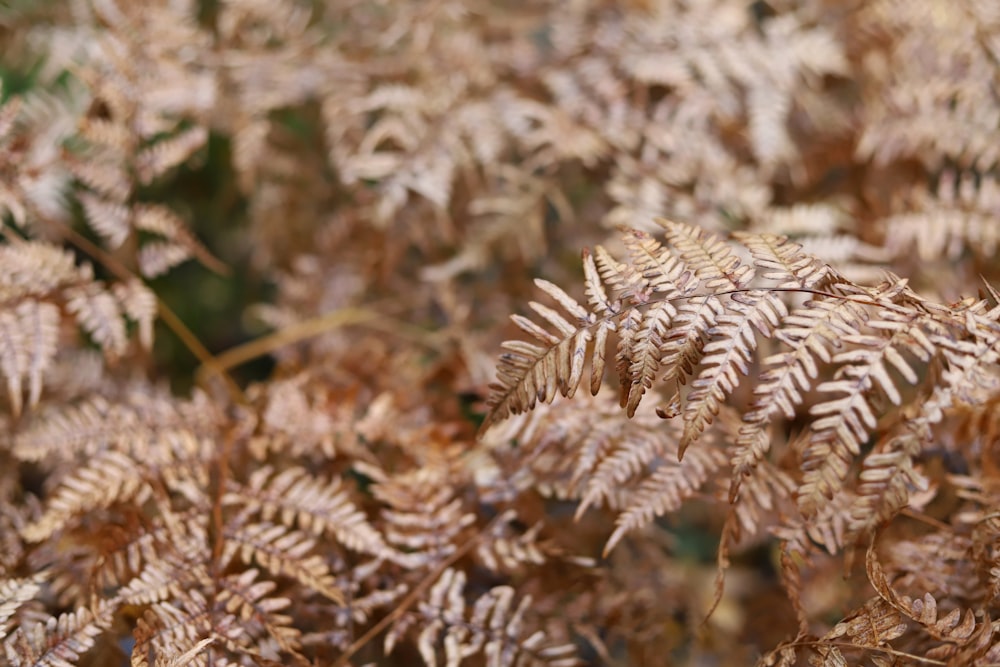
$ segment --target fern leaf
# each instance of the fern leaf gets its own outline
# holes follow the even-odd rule
[[[628,367],[620,370],[622,385],[622,404],[630,418],[633,417],[643,395],[652,385],[660,368],[663,347],[677,311],[668,300],[654,304],[648,309],[633,346],[633,352],[624,356],[622,360],[629,360]],[[625,333],[630,319],[626,317],[619,326],[619,333]]]
[[[789,473],[763,458],[757,465],[754,474],[741,481],[736,493],[731,486],[729,500],[737,521],[737,531],[735,536],[738,541],[742,536],[756,535],[773,522],[768,520],[768,516],[778,516],[787,514],[787,510],[782,506],[791,504],[788,499],[793,497],[796,487],[796,483]]]
[[[862,607],[851,614],[820,639],[817,650],[824,659],[823,665],[849,664],[842,655],[838,644],[845,641],[850,647],[878,649],[886,647],[889,642],[901,636],[907,629],[905,617],[879,597],[871,599]]]
[[[631,371],[634,365],[635,360],[643,354],[640,350],[650,351],[651,344],[649,340],[650,326],[644,325],[645,313],[637,308],[628,309],[617,325],[618,341],[616,360],[616,368],[620,383],[620,406],[625,407],[629,402],[629,396],[633,383]],[[642,385],[641,376],[634,381]],[[651,324],[654,331],[657,326],[655,322]],[[643,363],[640,359],[639,364],[641,372]]]
[[[113,293],[124,312],[138,327],[138,336],[140,343],[144,349],[151,350],[153,342],[153,326],[158,310],[156,295],[140,281],[132,280],[128,282],[116,283],[113,287]]]
[[[737,290],[746,287],[754,276],[752,267],[744,264],[733,253],[731,248],[718,236],[701,228],[664,220],[657,221],[665,227],[668,241],[679,253],[686,265],[696,276],[704,281],[703,288],[711,290]]]
[[[822,285],[829,278],[831,270],[829,266],[820,262],[814,257],[803,252],[802,246],[791,241],[786,237],[773,234],[752,234],[744,232],[737,232],[733,235],[750,250],[761,277],[777,282],[777,288],[815,288]]]
[[[223,505],[243,505],[259,513],[263,521],[271,521],[278,515],[282,524],[290,527],[296,521],[301,529],[317,535],[330,531],[346,548],[386,558],[393,555],[380,534],[354,505],[336,480],[331,482],[315,477],[303,468],[289,467],[276,474],[271,466],[265,466],[253,472],[246,486],[235,486],[223,496]]]
[[[538,534],[544,525],[541,521],[519,535],[512,524],[518,519],[516,512],[508,511],[497,520],[489,534],[476,546],[476,555],[489,570],[496,572],[508,571],[513,572],[523,569],[528,565],[539,565],[547,561],[546,556],[538,541]]]
[[[141,502],[141,496],[149,490],[140,476],[135,474],[135,460],[124,454],[111,449],[99,453],[65,479],[45,505],[45,510],[41,517],[24,527],[22,534],[27,541],[36,542],[46,539],[56,532],[64,529],[73,517],[107,507],[116,502],[138,498],[135,502]]]
[[[381,510],[385,522],[383,530],[387,543],[398,546],[401,552],[393,558],[402,565],[415,568],[437,562],[454,551],[460,532],[475,522],[475,516],[466,511],[460,498],[453,498],[454,489],[446,487],[429,489],[415,497],[406,498],[413,504],[402,503],[400,498],[392,503],[397,508]],[[392,493],[386,485],[379,485],[376,492],[380,494]]]
[[[878,445],[864,460],[859,476],[857,495],[849,509],[849,527],[853,534],[869,534],[908,504],[911,492],[928,490],[928,480],[915,468],[914,460],[921,450],[922,441],[912,433],[905,433]]]
[[[230,562],[237,553],[243,562],[249,564],[255,561],[276,577],[286,576],[296,580],[308,590],[314,591],[339,604],[344,604],[343,594],[339,589],[327,563],[317,554],[309,555],[315,546],[315,541],[306,534],[279,524],[261,522],[242,526],[228,526],[224,532],[225,541],[222,558],[223,562]]]
[[[146,204],[134,207],[134,224],[137,230],[161,236],[163,240],[145,244],[140,252],[140,267],[145,256],[150,271],[161,271],[189,258],[193,257],[212,271],[222,274],[227,272],[225,265],[211,254],[189,231],[183,220],[167,206]],[[148,277],[153,277],[158,274],[143,272]],[[142,255],[142,250],[146,250],[146,255]]]
[[[648,296],[657,295],[661,297],[671,298],[692,293],[699,285],[699,281],[694,277],[688,267],[673,254],[669,248],[665,247],[649,234],[639,230],[628,230],[623,233],[623,240],[628,253],[628,267],[644,279],[648,286],[645,291]]]
[[[83,208],[88,224],[108,245],[112,250],[120,247],[126,240],[131,232],[129,208],[123,204],[111,201],[87,192],[82,192],[78,196]]]
[[[94,284],[67,290],[67,309],[71,312],[82,327],[105,352],[113,357],[121,356],[125,352],[127,345],[127,334],[123,316],[118,301],[110,294]]]
[[[31,296],[41,297],[50,293],[61,287],[92,279],[92,273],[84,267],[77,267],[71,253],[51,245],[38,242],[20,242],[12,245],[0,245],[0,301],[7,302]]]
[[[520,315],[511,317],[516,325],[540,344],[506,341],[488,404],[490,408],[482,430],[507,416],[532,409],[537,401],[552,402],[557,392],[572,397],[582,377],[588,356],[591,360],[591,393],[599,391],[604,368],[604,347],[611,331],[618,333],[616,361],[622,407],[632,416],[647,389],[651,387],[660,369],[664,368],[664,383],[683,383],[702,358],[702,349],[725,306],[717,294],[695,295],[696,288],[742,290],[754,276],[752,268],[742,263],[719,237],[692,226],[663,221],[671,247],[666,249],[643,232],[625,232],[628,261],[618,262],[599,246],[593,255],[584,252],[584,268],[588,298],[595,312],[590,312],[560,288],[546,281],[536,281],[577,322],[573,323],[554,310],[534,301],[529,305],[556,333]],[[694,420],[702,430],[714,411],[706,402],[704,415]],[[767,297],[772,309],[781,306],[776,298]],[[608,296],[606,285],[617,293],[614,301]],[[763,320],[756,319],[753,325],[761,329]]]
[[[922,626],[933,639],[961,645],[971,642],[979,642],[978,649],[984,652],[989,645],[988,640],[983,642],[982,631],[977,632],[977,625],[975,615],[971,609],[966,609],[964,614],[958,607],[943,616],[939,616],[937,602],[933,595],[926,593],[921,597],[916,599],[898,592],[893,586],[879,561],[874,548],[869,547],[866,557],[866,572],[873,587],[883,601]],[[993,634],[992,624],[988,615],[983,623],[990,628],[985,634]],[[945,652],[934,651],[943,657],[954,651],[947,646]]]
[[[599,278],[612,290],[617,293],[620,300],[626,300],[641,292],[645,285],[641,283],[643,276],[634,271],[630,271],[627,263],[619,262],[603,247],[599,245],[594,248],[595,265]],[[619,312],[620,306],[616,301],[605,307],[608,312],[613,314]],[[597,308],[601,308],[604,304],[600,301],[596,303],[590,302]],[[591,280],[597,279],[591,276]]]
[[[721,299],[713,295],[694,297],[678,306],[671,331],[661,348],[661,366],[666,368],[661,381],[666,384],[684,384],[702,358],[704,347],[709,337],[709,332],[717,323],[717,318],[725,313],[725,307]]]
[[[548,292],[569,312],[581,320],[575,327],[557,312],[537,302],[532,302],[532,308],[560,332],[561,336],[553,334],[525,317],[516,315],[511,317],[517,326],[544,345],[538,345],[516,341],[506,341],[503,346],[506,351],[498,368],[498,378],[489,401],[490,413],[482,426],[483,431],[496,421],[532,408],[537,400],[551,402],[558,391],[564,395],[573,395],[581,379],[591,337],[588,327],[595,323],[596,318],[559,288],[545,281],[538,281],[539,286]],[[603,369],[603,345],[594,347],[593,378]],[[598,343],[606,338],[607,325],[598,325]]]
[[[774,292],[753,291],[734,295],[731,301],[730,312],[719,316],[715,327],[708,332],[714,338],[704,346],[703,370],[693,382],[684,413],[685,430],[677,455],[682,456],[689,445],[697,440],[701,433],[718,412],[722,401],[737,385],[740,377],[749,374],[751,357],[757,346],[754,329],[768,338],[787,313],[783,304]]]
[[[7,635],[10,619],[23,604],[33,599],[40,590],[41,576],[36,575],[31,577],[19,579],[0,579],[0,640],[4,639]]]
[[[613,506],[620,504],[615,498],[621,489],[634,478],[640,476],[655,460],[676,458],[678,429],[672,424],[664,425],[641,423],[627,429],[623,428],[606,432],[606,425],[597,432],[604,436],[593,444],[609,452],[594,466],[592,456],[582,457],[577,464],[574,479],[583,484],[581,499],[576,512],[577,519],[592,505],[605,504]]]
[[[282,651],[289,653],[299,649],[301,632],[292,626],[292,617],[282,613],[290,607],[292,603],[288,598],[270,596],[278,585],[268,580],[257,581],[259,573],[256,569],[251,568],[237,575],[231,575],[223,578],[219,584],[220,590],[214,601],[228,613],[247,623],[252,620],[261,624],[269,637],[275,640]]]
[[[137,620],[134,635],[135,643],[131,656],[131,667],[156,667],[166,664],[189,664],[219,638],[214,630],[208,600],[197,590],[186,591],[177,603],[163,602],[154,605]]]
[[[144,148],[135,156],[135,164],[141,184],[148,184],[165,173],[170,169],[189,159],[191,155],[206,144],[208,137],[208,132],[203,126],[194,126]]]
[[[657,517],[678,509],[684,500],[694,494],[713,473],[727,462],[725,455],[719,450],[709,447],[693,449],[684,460],[677,463],[662,462],[648,478],[644,480],[637,491],[628,498],[625,505],[616,520],[616,527],[604,548],[604,555],[608,554],[627,533],[643,527]]]
[[[211,578],[204,564],[207,554],[201,553],[202,561],[180,560],[169,555],[163,556],[153,556],[139,574],[118,590],[117,597],[123,604],[140,605],[149,605],[183,597],[183,591],[190,587],[203,587],[211,585]]]
[[[146,278],[157,278],[167,273],[173,268],[190,259],[192,254],[189,249],[177,243],[159,240],[153,240],[143,244],[136,256],[141,274]]]
[[[557,667],[570,667],[578,663],[574,646],[553,644],[543,631],[527,632],[524,618],[532,600],[526,595],[517,606],[513,606],[514,590],[507,586],[497,586],[480,596],[469,611],[465,597],[466,573],[449,568],[440,577],[430,590],[426,601],[420,603],[419,609],[424,624],[419,634],[417,644],[422,660],[427,667],[435,667],[440,663],[439,654],[447,665],[457,665],[469,657],[482,654],[487,664],[499,667],[512,667],[525,663]]]
[[[41,621],[23,625],[6,638],[3,645],[8,663],[12,667],[65,667],[76,663],[94,644],[97,638],[111,626],[116,606],[108,601],[99,601],[92,608],[85,607]]]
[[[917,381],[917,375],[898,350],[904,350],[923,361],[927,361],[936,349],[920,328],[919,313],[900,318],[886,311],[881,317],[871,320],[868,324],[875,329],[891,332],[891,336],[857,335],[843,337],[846,342],[859,347],[841,352],[833,357],[834,364],[842,364],[834,380],[822,383],[816,388],[820,391],[837,392],[844,396],[814,405],[810,413],[817,418],[812,424],[812,437],[804,455],[803,468],[806,472],[799,497],[799,506],[806,515],[813,513],[818,505],[841,487],[851,460],[860,453],[861,447],[876,426],[876,417],[871,405],[870,391],[876,385],[895,406],[903,400],[885,365],[890,365],[912,384]]]
[[[789,420],[795,417],[795,408],[803,402],[802,392],[811,388],[820,371],[816,360],[829,363],[832,359],[830,349],[841,345],[841,337],[860,333],[856,327],[868,319],[867,313],[859,303],[848,300],[816,299],[807,302],[783,320],[781,328],[775,331],[775,337],[791,348],[790,351],[769,356],[763,360],[763,368],[754,391],[754,399],[744,416],[733,457],[734,491],[738,488],[739,480],[749,474],[770,448],[770,441],[765,431],[774,415],[779,413]]]
[[[610,300],[609,298],[593,255],[589,250],[584,249],[582,253],[583,265],[585,276],[586,293],[588,301],[599,315],[614,315],[617,311],[618,305]]]
[[[52,304],[25,299],[13,309],[0,311],[0,373],[7,379],[7,388],[12,410],[15,415],[20,414],[23,398],[22,380],[28,380],[28,404],[34,408],[41,396],[43,376],[55,357],[59,328],[59,309]]]

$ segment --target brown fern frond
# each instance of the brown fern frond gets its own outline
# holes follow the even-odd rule
[[[135,461],[126,455],[112,450],[98,453],[84,466],[63,480],[63,484],[48,500],[45,513],[37,520],[23,529],[22,534],[27,541],[36,542],[46,539],[54,533],[63,529],[73,517],[122,501],[133,501],[140,504],[149,492],[141,477],[134,474]]]
[[[889,371],[890,367],[911,384],[917,384],[918,376],[903,355],[904,351],[926,363],[937,350],[923,330],[924,318],[919,311],[904,315],[885,310],[867,323],[875,331],[887,331],[890,335],[847,335],[842,340],[856,348],[837,353],[832,360],[834,364],[841,364],[834,380],[818,384],[817,391],[843,393],[842,397],[818,403],[809,412],[817,418],[812,424],[812,434],[804,454],[803,468],[806,472],[799,494],[799,505],[804,513],[810,514],[839,488],[846,476],[849,462],[860,453],[862,445],[876,426],[876,417],[871,405],[870,391],[877,386],[893,405],[899,405],[903,400]]]
[[[548,559],[543,545],[539,543],[538,535],[545,525],[540,521],[526,530],[518,532],[512,524],[517,520],[517,513],[509,511],[492,525],[490,532],[481,538],[476,548],[475,554],[485,567],[496,572],[510,572],[523,571],[528,567],[540,565]]]
[[[853,612],[820,639],[816,649],[823,662],[814,663],[825,666],[849,664],[842,652],[848,649],[839,647],[839,643],[847,643],[855,652],[870,649],[877,651],[886,649],[891,641],[903,635],[907,628],[905,618],[900,612],[880,598],[875,597]]]
[[[28,403],[33,406],[40,400],[45,374],[54,362],[60,327],[67,320],[74,319],[111,358],[123,354],[127,346],[127,321],[132,318],[140,325],[142,343],[151,343],[153,311],[148,305],[153,295],[144,287],[135,283],[118,292],[108,290],[103,283],[94,280],[89,265],[76,266],[71,255],[56,247],[36,242],[19,242],[0,246],[0,372],[4,376],[13,413],[19,414],[24,400],[24,383],[27,382]]]
[[[797,486],[789,473],[763,458],[755,467],[752,475],[748,476],[739,486],[738,494],[734,494],[730,484],[729,501],[731,505],[731,511],[735,514],[738,526],[734,536],[737,541],[744,537],[756,535],[762,532],[767,526],[774,525],[775,521],[767,518],[789,514],[787,506]]]
[[[626,495],[616,521],[616,527],[604,548],[605,555],[629,532],[636,530],[650,523],[654,518],[679,509],[684,500],[694,494],[714,472],[723,466],[727,460],[723,452],[711,447],[701,447],[694,450],[681,461],[674,463],[663,463],[654,469],[634,493]]]
[[[144,554],[145,563],[137,575],[131,578],[115,577],[106,583],[110,586],[116,586],[128,581],[117,590],[116,598],[124,604],[135,605],[152,605],[167,601],[183,598],[187,590],[209,587],[212,578],[206,566],[208,552],[204,526],[197,526],[197,531],[181,530],[171,527],[166,533],[172,541],[155,545],[159,553]]]
[[[339,589],[327,563],[320,555],[314,554],[315,540],[306,533],[277,524],[259,522],[243,525],[227,525],[223,534],[225,541],[221,558],[222,562],[231,562],[237,555],[244,564],[257,563],[275,577],[289,577],[297,581],[309,590],[314,591],[339,604],[344,604],[343,593]]]
[[[383,529],[386,542],[401,552],[395,558],[403,566],[414,568],[436,563],[454,552],[460,536],[465,529],[474,523],[476,517],[467,511],[460,498],[455,497],[455,489],[447,485],[423,488],[402,488],[409,481],[404,478],[380,483],[373,492],[388,505],[381,513],[385,524]],[[432,476],[440,477],[439,471]]]
[[[857,496],[849,510],[849,526],[852,533],[864,535],[871,532],[901,509],[909,504],[911,493],[926,492],[929,488],[929,483],[916,466],[914,460],[920,453],[924,443],[915,433],[905,433],[877,444],[871,453],[865,457],[858,478]]]
[[[223,506],[241,506],[259,515],[263,521],[272,521],[277,517],[281,523],[290,527],[296,524],[304,531],[317,535],[327,532],[332,533],[341,544],[352,550],[389,559],[394,555],[379,533],[353,504],[347,492],[336,480],[330,481],[315,477],[304,468],[290,467],[277,473],[268,465],[253,472],[245,486],[233,484],[222,499]]]
[[[226,273],[225,265],[213,256],[190,232],[181,218],[166,206],[150,204],[144,204],[133,207],[131,222],[137,231],[156,235],[164,239],[147,242],[143,245],[138,256],[139,268],[144,276],[150,278],[157,277],[179,262],[193,257],[207,267],[219,273]]]
[[[799,288],[806,289],[822,287],[833,275],[831,268],[814,257],[803,252],[802,246],[790,240],[786,237],[774,234],[753,234],[745,232],[738,232],[733,235],[750,251],[760,276],[765,279],[775,281],[777,288]]]
[[[738,375],[745,374],[757,340],[751,329],[769,336],[786,314],[783,304],[774,292],[742,292],[753,278],[753,268],[743,263],[719,237],[693,227],[664,221],[669,248],[665,248],[641,232],[625,232],[624,239],[630,256],[620,264],[599,247],[596,255],[583,254],[588,294],[593,311],[589,311],[559,288],[543,280],[538,284],[575,319],[575,324],[542,304],[530,304],[558,335],[522,316],[514,316],[515,323],[542,345],[513,341],[504,344],[509,353],[502,358],[484,429],[499,419],[533,407],[537,400],[551,402],[557,391],[569,397],[576,391],[588,357],[592,356],[592,390],[599,388],[599,377],[603,374],[604,340],[611,331],[617,332],[617,368],[621,386],[620,401],[631,416],[661,370],[664,383],[684,383],[700,362],[706,366],[689,398],[685,419],[688,427],[681,453],[718,411],[719,402],[736,386]],[[773,269],[780,251],[785,262],[807,262],[793,271],[811,272],[812,262],[775,238],[769,240],[771,256],[760,261]],[[617,293],[613,301],[608,295],[607,286]]]
[[[676,250],[689,268],[699,278],[704,281],[702,287],[707,290],[738,290],[746,287],[754,277],[754,272],[752,267],[741,262],[722,238],[699,227],[668,221],[659,221],[665,227],[667,239]]]
[[[134,162],[140,183],[148,184],[174,167],[189,159],[191,155],[202,148],[208,141],[208,132],[204,127],[194,126],[145,147],[135,155]]]
[[[226,577],[220,582],[220,591],[214,602],[223,608],[227,614],[235,616],[248,625],[246,628],[253,636],[254,626],[259,625],[265,636],[276,641],[280,649],[287,653],[295,653],[299,647],[301,631],[291,626],[292,617],[283,613],[292,603],[288,598],[271,596],[277,586],[274,581],[266,580],[258,581],[259,572],[254,569],[249,569],[239,574]]]
[[[225,644],[225,636],[216,633],[208,601],[199,591],[191,591],[177,604],[165,602],[153,606],[138,619],[133,633],[135,641],[130,663],[134,667],[152,667],[165,664],[190,664],[196,658],[200,658],[197,664],[207,664],[207,659],[201,655],[215,642]],[[229,622],[230,630],[235,625]]]
[[[783,303],[775,292],[754,291],[734,294],[729,304],[729,312],[718,316],[716,325],[707,332],[712,338],[703,346],[702,371],[693,381],[684,412],[685,430],[677,456],[682,457],[687,447],[698,439],[701,433],[719,411],[723,401],[737,385],[740,377],[749,374],[751,357],[757,346],[754,330],[767,337],[776,329],[787,312]]]
[[[889,580],[879,560],[874,545],[867,551],[866,568],[869,580],[882,600],[907,617],[921,626],[932,641],[940,642],[938,646],[928,650],[928,656],[938,658],[952,658],[961,651],[962,655],[973,659],[983,656],[990,647],[994,629],[988,613],[981,619],[970,609],[953,608],[948,614],[940,615],[938,611],[938,601],[929,592],[916,599],[897,591]]]
[[[107,630],[112,623],[116,604],[99,600],[95,605],[34,622],[24,623],[6,638],[3,645],[7,661],[13,667],[22,667],[30,665],[38,667],[60,667],[75,662],[94,645],[96,638]]]
[[[575,647],[568,644],[556,644],[541,630],[531,631],[525,618],[531,603],[530,597],[524,598],[514,607],[515,590],[506,586],[495,587],[477,598],[470,608],[466,590],[467,577],[463,572],[448,568],[430,590],[419,608],[419,620],[405,623],[406,630],[412,624],[420,628],[417,644],[422,659],[428,667],[440,664],[439,655],[449,664],[455,664],[471,656],[482,654],[491,664],[506,667],[522,664],[550,665],[564,667],[579,664]],[[387,651],[391,650],[400,633],[398,629],[390,632]]]
[[[78,197],[89,225],[104,241],[110,249],[117,249],[126,241],[130,233],[130,210],[125,204],[107,200],[89,192],[82,192]]]
[[[575,515],[580,516],[592,505],[605,505],[617,508],[622,504],[621,491],[637,481],[643,479],[653,461],[676,459],[681,430],[672,423],[659,423],[648,410],[637,415],[636,420],[627,426],[615,424],[612,415],[603,415],[605,418],[590,424],[590,428],[579,433],[577,437],[569,440],[566,444],[575,445],[574,453],[578,457],[572,479],[581,499]],[[607,411],[605,406],[599,404],[588,406],[592,414]]]
[[[31,577],[19,579],[0,579],[0,640],[4,639],[11,624],[11,618],[23,604],[31,600],[38,594],[42,577],[36,575]]]
[[[762,360],[763,370],[754,391],[754,399],[744,417],[733,459],[735,492],[741,478],[749,474],[770,448],[770,440],[765,430],[777,412],[787,419],[796,417],[796,407],[803,402],[803,393],[811,388],[819,373],[819,368],[816,359],[828,363],[832,360],[830,349],[840,345],[840,337],[857,333],[859,324],[867,320],[867,313],[858,303],[845,299],[813,299],[791,313],[775,333],[777,339],[792,349],[788,352],[778,353]]]

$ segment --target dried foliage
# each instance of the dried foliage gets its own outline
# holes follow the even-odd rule
[[[243,0],[72,0],[66,3],[10,1],[0,8],[0,545],[0,663],[14,665],[747,665],[990,665],[1000,660],[1000,341],[998,182],[1000,15],[990,2],[651,0],[558,2]],[[241,374],[236,367],[267,355],[274,364]]]

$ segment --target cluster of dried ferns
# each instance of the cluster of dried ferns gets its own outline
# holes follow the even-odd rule
[[[998,177],[1000,14],[991,1],[677,0],[487,2],[476,0],[197,0],[10,2],[0,8],[0,665],[693,665],[1000,664],[1000,348]],[[187,329],[223,307],[221,285],[271,284],[223,314],[225,332]],[[275,363],[250,379],[232,368],[264,354]],[[538,275],[545,302],[530,300],[527,275]]]

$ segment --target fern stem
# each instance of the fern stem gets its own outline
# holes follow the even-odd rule
[[[199,383],[203,382],[208,375],[219,373],[248,362],[253,359],[273,352],[279,349],[345,326],[358,325],[365,326],[402,336],[431,348],[438,347],[433,334],[400,321],[386,320],[384,314],[371,308],[359,307],[344,307],[320,316],[294,323],[272,333],[242,344],[230,348],[213,358],[213,365],[203,364],[196,372],[196,378]]]
[[[188,350],[201,362],[202,366],[213,370],[213,375],[218,375],[223,381],[231,398],[236,402],[243,404],[248,402],[245,393],[223,367],[219,367],[216,358],[168,305],[157,295],[157,312],[162,321],[181,341]],[[130,270],[109,254],[73,230],[67,230],[71,242],[85,252],[93,257],[123,281],[138,279]]]
[[[813,647],[834,646],[845,649],[849,649],[878,652],[910,660],[916,663],[931,665],[939,665],[943,666],[948,663],[940,660],[920,656],[902,651],[899,651],[886,646],[866,646],[855,644],[849,642],[827,641],[794,641],[784,646],[809,647]]]

